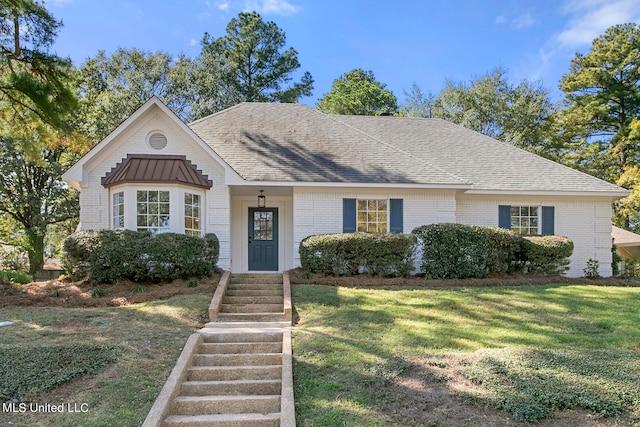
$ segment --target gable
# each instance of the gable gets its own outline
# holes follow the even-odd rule
[[[234,174],[227,164],[208,146],[201,141],[198,136],[165,106],[154,96],[108,136],[94,147],[63,175],[63,179],[77,189],[101,183],[102,178],[131,154],[141,158],[148,156],[183,156],[185,161],[198,160],[198,167],[204,170],[203,174],[228,176]]]

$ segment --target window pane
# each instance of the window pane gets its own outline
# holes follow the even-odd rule
[[[511,228],[514,233],[521,234],[527,234],[531,235],[538,234],[538,226],[539,222],[538,213],[538,206],[523,206],[519,207],[511,207]]]
[[[167,191],[160,191],[159,194],[159,201],[161,202],[168,203],[169,201],[169,192]]]
[[[146,202],[147,200],[147,192],[145,191],[137,191],[137,201],[140,202]]]

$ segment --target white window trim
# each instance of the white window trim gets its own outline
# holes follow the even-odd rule
[[[386,212],[387,216],[386,221],[386,230],[383,232],[388,232],[390,225],[390,199],[383,197],[362,197],[360,198],[356,198],[356,231],[359,231],[359,222],[358,213],[360,212],[359,207],[359,202],[364,201],[368,202],[372,200],[379,201],[386,201]],[[380,223],[377,220],[378,228]],[[376,211],[380,213],[380,210]],[[363,232],[369,232],[368,230]]]
[[[538,214],[537,216],[538,220],[537,229],[537,234],[538,236],[542,235],[542,205],[534,204],[530,204],[522,203],[524,204],[512,205],[511,204],[511,208],[532,207],[536,207],[537,209]],[[510,221],[513,218],[510,214]],[[525,235],[531,235],[529,234],[522,234]],[[513,231],[513,226],[511,228]]]
[[[195,194],[200,196],[200,222],[201,226],[200,235],[203,236],[206,232],[206,191],[195,187],[180,185],[152,184],[122,184],[109,188],[109,196],[110,228],[113,228],[113,194],[120,192],[124,192],[124,219],[125,229],[133,230],[137,230],[137,191],[169,191],[170,205],[170,225],[169,232],[185,234],[185,212],[184,197],[185,193]]]

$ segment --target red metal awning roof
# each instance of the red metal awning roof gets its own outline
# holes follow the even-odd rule
[[[130,154],[101,179],[102,185],[107,188],[117,184],[128,183],[149,183],[180,184],[209,189],[212,185],[212,181],[204,174],[184,156],[177,155],[140,155]]]

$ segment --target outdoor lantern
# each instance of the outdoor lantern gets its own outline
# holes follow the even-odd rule
[[[258,196],[258,207],[261,208],[265,208],[266,206],[266,196],[263,194],[264,190],[260,190],[260,194]]]

